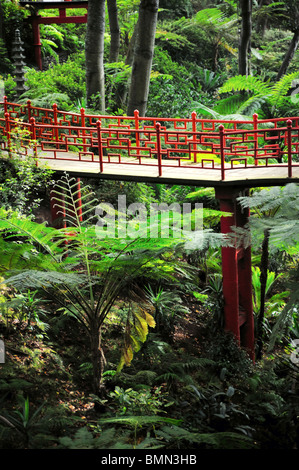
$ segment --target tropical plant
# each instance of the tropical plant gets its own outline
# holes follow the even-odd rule
[[[161,286],[154,290],[150,285],[144,289],[146,289],[146,295],[149,301],[153,306],[155,310],[154,313],[154,317],[156,325],[156,331],[160,333],[165,338],[169,339],[174,329],[175,322],[177,318],[176,317],[189,312],[188,308],[184,306],[181,298],[179,294],[172,290],[166,290]]]
[[[28,155],[25,159],[16,153],[20,150],[19,139],[22,138],[24,147],[27,141],[27,148],[32,147],[33,143],[28,137],[28,135],[20,134],[16,128],[13,134],[11,149],[11,158],[7,159],[0,159],[0,203],[2,208],[16,210],[28,215],[32,215],[39,206],[41,202],[45,197],[47,184],[51,184],[53,172],[47,168],[42,169],[36,165],[36,159]]]
[[[18,294],[15,294],[13,298],[5,303],[7,308],[11,308],[15,310],[20,321],[26,321],[28,327],[32,326],[32,321],[34,321],[39,329],[43,331],[48,329],[49,325],[41,320],[41,317],[46,315],[46,311],[43,307],[45,300],[37,297],[38,290],[34,291],[27,290]]]
[[[44,404],[40,405],[32,414],[30,410],[30,406],[29,397],[23,398],[22,396],[21,410],[18,409],[11,413],[6,412],[1,410],[0,421],[3,424],[14,432],[20,435],[24,443],[25,448],[32,447],[34,431],[38,425],[41,418],[41,414]]]
[[[24,288],[37,290],[55,305],[74,317],[87,333],[89,339],[91,360],[93,367],[93,391],[98,394],[104,385],[102,381],[105,361],[101,340],[102,327],[116,299],[120,296],[125,300],[132,299],[139,302],[138,308],[131,308],[126,327],[125,343],[120,364],[130,364],[134,351],[146,338],[149,326],[154,326],[154,320],[146,307],[145,299],[140,288],[142,279],[160,279],[164,277],[174,281],[176,271],[181,269],[180,264],[163,255],[179,243],[176,239],[118,238],[110,239],[99,237],[96,230],[95,218],[95,200],[91,199],[88,192],[83,193],[81,209],[78,206],[79,200],[76,180],[65,177],[56,184],[55,201],[60,209],[65,210],[62,202],[64,199],[67,215],[66,229],[57,229],[36,223],[16,213],[8,213],[2,209],[0,216],[0,229],[3,234],[13,233],[29,247],[26,254],[27,268],[21,267],[18,273],[17,265],[11,276],[5,280],[6,284],[14,287],[19,290]],[[81,220],[80,209],[83,214]]]
[[[162,390],[162,386],[156,387],[152,390],[144,387],[142,390],[135,390],[131,388],[123,389],[122,387],[116,386],[114,390],[109,395],[117,404],[119,410],[116,414],[125,415],[148,415],[150,416],[159,414],[164,411],[165,412],[164,408],[170,405],[167,401],[167,394]]]
[[[235,39],[234,28],[236,26],[238,19],[236,14],[232,14],[232,16],[228,17],[218,8],[206,8],[200,10],[189,20],[193,26],[204,30],[212,44],[214,56],[213,59],[213,69],[215,72],[218,68],[218,62],[220,47],[224,48],[232,54],[236,55],[237,51],[232,45]]]
[[[287,298],[289,294],[289,291],[285,291],[273,294],[269,297],[269,294],[273,285],[283,274],[276,275],[276,273],[268,270],[265,292],[266,297],[268,294],[268,298],[265,304],[265,315],[268,319],[272,315],[278,315],[284,306]],[[252,268],[252,276],[253,298],[253,310],[256,315],[260,312],[261,296],[261,269],[257,266]]]
[[[289,113],[293,106],[289,94],[293,81],[299,76],[297,72],[284,75],[280,80],[273,83],[265,82],[260,78],[253,76],[243,76],[241,75],[232,77],[226,81],[218,91],[221,95],[234,92],[238,92],[220,100],[213,109],[222,115],[237,114],[251,116],[255,113],[258,113],[260,118],[274,118],[281,117]]]
[[[251,196],[237,198],[242,207],[249,207],[252,212],[250,219],[249,228],[257,234],[253,239],[257,243],[261,243],[262,247],[261,272],[261,295],[259,318],[257,324],[258,350],[260,356],[262,344],[261,337],[264,319],[265,303],[265,295],[267,283],[269,248],[270,244],[281,251],[286,251],[292,254],[295,273],[291,279],[288,288],[290,292],[290,296],[280,315],[278,316],[272,333],[271,344],[275,343],[275,338],[281,337],[282,329],[282,325],[286,325],[292,316],[293,310],[298,302],[298,297],[296,283],[296,267],[298,260],[296,253],[296,248],[299,242],[298,229],[298,208],[299,186],[291,182],[284,187],[276,187],[255,191]]]

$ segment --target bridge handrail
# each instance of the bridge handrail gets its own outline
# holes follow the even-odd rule
[[[156,117],[147,116],[141,117],[137,111],[135,111],[134,116],[119,116],[113,115],[87,114],[85,108],[81,107],[80,112],[58,110],[57,105],[54,103],[51,108],[45,108],[31,105],[31,100],[27,100],[27,104],[14,103],[8,101],[6,96],[4,96],[3,101],[0,101],[0,105],[4,110],[4,112],[8,112],[11,114],[20,114],[20,116],[27,117],[28,121],[33,117],[37,118],[44,113],[47,116],[57,116],[57,120],[60,116],[65,118],[67,117],[81,119],[87,119],[90,124],[97,120],[128,121],[132,121],[137,119],[141,122],[152,122],[154,125],[156,122],[179,123],[199,123],[206,124],[210,123],[214,126],[220,124],[227,124],[236,127],[239,125],[254,125],[255,123],[260,125],[264,124],[273,125],[275,128],[279,122],[287,122],[290,118],[296,127],[299,125],[299,116],[293,117],[284,117],[269,119],[259,119],[257,114],[253,114],[252,119],[237,120],[221,119],[198,118],[194,110],[189,118],[171,118],[162,116]],[[206,127],[202,129],[209,131],[214,129]]]
[[[180,166],[187,160],[195,166],[201,163],[201,168],[217,169],[221,171],[221,179],[225,179],[225,171],[234,168],[243,162],[244,167],[248,168],[250,158],[254,160],[254,167],[259,167],[264,160],[264,166],[288,165],[288,176],[292,176],[292,168],[299,165],[293,158],[299,151],[299,117],[268,119],[259,120],[256,114],[249,120],[235,121],[198,118],[195,112],[188,118],[140,117],[137,111],[131,116],[112,116],[87,114],[85,109],[81,108],[79,113],[58,110],[56,103],[50,108],[34,107],[29,99],[26,104],[10,103],[5,96],[2,103],[5,117],[0,117],[0,131],[5,139],[2,143],[2,148],[9,149],[9,142],[14,128],[21,125],[29,130],[32,139],[36,140],[35,153],[39,149],[53,152],[56,159],[58,152],[69,152],[71,145],[80,148],[79,157],[92,155],[92,161],[94,161],[95,148],[99,154],[100,167],[102,172],[104,159],[103,151],[110,152],[106,160],[110,163],[112,156],[117,157],[119,163],[132,164],[123,158],[123,154],[138,160],[139,164],[150,164],[143,160],[149,157],[157,159],[160,175],[163,167],[172,164]]]

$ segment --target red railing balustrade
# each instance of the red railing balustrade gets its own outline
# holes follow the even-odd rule
[[[3,111],[0,118],[1,149],[11,151],[12,141],[19,135],[18,149],[25,155],[31,152],[40,158],[70,160],[85,162],[93,162],[99,166],[101,172],[105,172],[105,164],[114,163],[129,165],[155,165],[159,176],[162,176],[164,167],[187,167],[199,172],[209,169],[219,173],[221,180],[225,180],[226,172],[234,169],[251,168],[286,166],[290,178],[294,166],[299,166],[299,117],[268,119],[260,120],[255,113],[251,119],[239,121],[207,119],[198,118],[194,111],[189,118],[140,117],[137,110],[133,116],[96,115],[87,113],[83,107],[79,112],[60,111],[55,103],[50,109],[33,106],[29,99],[26,104],[10,103],[5,96],[1,103]],[[27,145],[30,139],[31,147]]]

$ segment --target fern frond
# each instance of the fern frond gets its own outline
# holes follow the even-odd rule
[[[55,252],[62,253],[57,249],[57,245],[53,241],[59,233],[55,228],[49,227],[44,224],[38,224],[31,220],[21,215],[17,212],[10,212],[0,207],[0,231],[7,233],[6,239],[10,238],[10,234],[16,234],[20,237],[33,244],[37,249],[42,250],[46,253],[53,255],[53,247],[56,248]]]
[[[279,315],[272,330],[269,341],[268,347],[268,351],[272,351],[275,345],[280,342],[286,332],[292,321],[294,309],[299,303],[298,280],[289,285],[292,292],[288,301]]]
[[[229,114],[233,114],[244,102],[247,98],[243,96],[240,94],[236,95],[232,95],[228,97],[224,98],[217,102],[216,106],[212,109],[220,114],[219,115],[225,116]]]
[[[250,92],[256,95],[263,96],[268,96],[271,92],[271,88],[269,84],[264,82],[258,78],[250,75],[250,76],[237,75],[237,76],[232,77],[225,82],[219,90],[219,93],[228,93],[234,91],[245,91]]]
[[[297,71],[289,74],[285,74],[281,79],[276,82],[275,83],[272,88],[273,91],[271,100],[272,104],[279,108],[283,104],[284,100],[290,89],[294,80],[299,78],[299,72]]]
[[[66,173],[55,185],[55,187],[52,192],[52,198],[55,205],[61,209],[61,213],[66,215],[65,216],[66,221],[72,226],[86,226],[95,216],[95,208],[98,202],[94,197],[94,193],[91,192],[88,186],[84,186],[84,192],[78,189],[76,178],[70,178]],[[81,193],[80,197],[78,197],[80,191]],[[83,220],[80,220],[82,215]],[[91,217],[88,216],[92,213]]]
[[[254,96],[250,97],[245,101],[242,103],[238,109],[238,112],[241,114],[251,116],[259,110],[260,110],[263,105],[267,100],[267,97],[271,95],[267,95],[262,96],[258,95],[259,96]]]
[[[117,417],[107,418],[102,418],[98,421],[100,425],[109,424],[115,424],[129,426],[135,428],[137,427],[151,424],[152,425],[162,423],[171,425],[175,426],[180,424],[181,420],[156,415],[152,416],[141,415],[141,416],[136,415],[132,416]]]
[[[125,331],[124,344],[120,361],[117,369],[117,373],[121,371],[124,365],[129,366],[133,358],[134,352],[138,352],[141,346],[145,341],[147,337],[148,333],[148,327],[155,328],[155,321],[152,315],[144,308],[139,307],[135,306],[136,307],[131,308],[127,317],[127,319]]]

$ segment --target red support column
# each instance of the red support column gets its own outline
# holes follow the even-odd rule
[[[288,154],[288,176],[289,178],[292,177],[292,122],[289,118],[289,120],[287,120],[287,136]]]
[[[162,124],[158,123],[156,125],[157,147],[157,152],[158,170],[159,176],[162,176],[162,166],[161,147],[161,142],[160,135],[161,125]]]
[[[254,324],[252,300],[251,247],[239,246],[236,242],[235,246],[222,248],[222,264],[224,304],[225,330],[232,332],[239,345],[247,350],[250,357],[254,361]],[[232,226],[244,227],[248,221],[249,214],[248,210],[242,210],[236,199],[239,195],[244,195],[244,190],[232,187],[222,187],[216,189],[216,196],[220,202],[220,210],[224,212],[228,212],[232,215],[221,218],[221,232],[224,234],[232,232]]]

